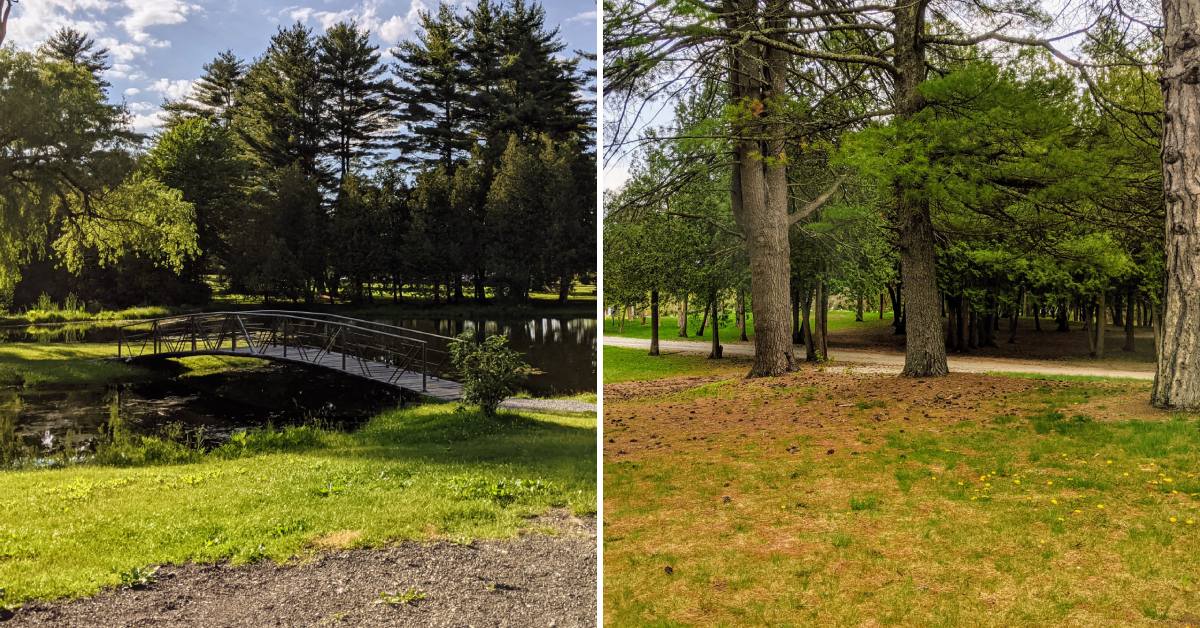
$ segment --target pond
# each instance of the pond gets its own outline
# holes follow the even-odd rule
[[[526,360],[537,372],[524,383],[523,388],[533,396],[556,396],[595,391],[597,360],[597,325],[593,317],[559,317],[415,318],[408,316],[384,316],[365,314],[364,319],[454,337],[466,330],[488,335],[501,334],[507,337],[512,348],[524,355]],[[54,342],[96,342],[115,341],[116,331],[111,325],[74,324],[73,325],[38,327],[16,326],[0,329],[0,337],[8,341],[23,341],[38,340]]]
[[[260,367],[197,375],[185,373],[174,361],[151,362],[145,381],[107,385],[86,385],[0,390],[0,441],[14,441],[40,458],[61,455],[86,457],[117,425],[133,434],[160,435],[174,427],[191,441],[210,447],[225,442],[234,431],[248,428],[316,423],[333,429],[352,429],[380,412],[403,403],[398,391],[334,373],[300,366],[265,363]]]
[[[525,355],[526,361],[540,372],[529,378],[524,387],[534,396],[551,396],[595,391],[597,326],[594,317],[535,317],[517,318],[441,319],[368,316],[369,320],[452,337],[466,331],[489,335],[501,334],[507,337],[512,348]]]

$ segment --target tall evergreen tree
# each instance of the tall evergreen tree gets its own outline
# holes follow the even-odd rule
[[[470,149],[473,140],[466,125],[471,78],[464,63],[463,38],[466,30],[448,5],[442,4],[436,13],[424,12],[420,14],[420,27],[415,38],[401,43],[392,51],[398,62],[393,69],[398,80],[393,95],[396,105],[395,119],[401,126],[396,145],[403,163],[417,163],[433,155],[448,170],[453,169],[455,161]]]
[[[98,47],[94,39],[86,34],[71,27],[61,27],[41,47],[39,52],[51,59],[83,68],[94,77],[102,90],[106,90],[110,85],[101,75],[111,67],[109,60],[109,49],[102,47]]]
[[[267,52],[250,67],[238,93],[239,105],[236,109],[234,128],[251,155],[261,164],[273,168],[287,167],[298,162],[304,175],[320,177],[323,173],[319,159],[323,142],[324,126],[321,119],[324,101],[317,64],[317,48],[310,29],[297,22],[289,28],[282,28],[273,36]]]
[[[246,64],[230,50],[226,50],[204,66],[204,74],[194,85],[191,94],[178,101],[165,103],[163,108],[168,114],[167,126],[171,126],[184,118],[199,116],[210,117],[220,121],[222,125],[228,127],[233,117],[239,89],[246,72]]]
[[[352,160],[368,157],[378,148],[377,134],[384,126],[386,109],[388,105],[385,95],[388,83],[382,76],[386,68],[380,64],[377,47],[369,43],[369,32],[358,29],[354,24],[342,22],[333,26],[318,41],[318,68],[322,91],[325,97],[325,150],[337,159],[339,188],[349,174]]]

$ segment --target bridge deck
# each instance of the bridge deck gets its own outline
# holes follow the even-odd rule
[[[240,345],[236,350],[227,348],[223,349],[150,353],[138,357],[185,357],[191,355],[220,355],[252,357],[323,367],[444,401],[455,401],[461,399],[463,394],[463,385],[455,381],[428,376],[423,390],[421,373],[408,372],[393,378],[396,369],[389,365],[348,355],[343,359],[343,354],[331,351],[316,356],[317,350],[309,348],[303,355],[294,347],[287,347],[270,345],[253,350]]]

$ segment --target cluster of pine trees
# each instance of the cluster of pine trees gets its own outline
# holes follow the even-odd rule
[[[365,29],[342,22],[319,34],[300,23],[278,30],[262,55],[249,63],[226,51],[210,62],[186,99],[165,103],[165,125],[140,160],[140,171],[175,190],[194,207],[198,253],[185,261],[177,278],[132,255],[107,268],[88,263],[79,275],[50,282],[85,296],[98,285],[119,285],[117,301],[154,291],[156,301],[203,300],[214,285],[268,299],[367,299],[418,293],[439,302],[488,296],[521,301],[536,289],[554,289],[564,301],[573,280],[595,269],[594,124],[590,74],[581,68],[582,52],[568,58],[556,29],[546,27],[543,8],[522,1],[484,1],[460,13],[445,5],[421,16],[418,35],[393,49],[388,63]],[[48,54],[88,70],[102,89],[108,54],[83,34],[68,30],[58,33],[43,49]],[[51,258],[27,264],[16,296],[32,298],[47,286],[47,274],[63,274]]]

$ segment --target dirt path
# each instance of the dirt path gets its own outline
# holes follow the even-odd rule
[[[191,565],[161,568],[156,582],[144,590],[116,590],[78,601],[28,605],[7,622],[0,621],[4,628],[32,626],[514,626],[595,626],[596,609],[596,519],[579,519],[560,513],[536,523],[554,527],[556,534],[526,534],[514,540],[477,542],[470,545],[405,543],[391,548],[346,550],[321,555],[310,561],[280,565],[268,562],[249,566]],[[409,590],[425,597],[414,602],[380,603],[381,592],[401,594]]]
[[[577,400],[565,399],[523,398],[512,397],[501,403],[501,407],[512,410],[521,410],[539,412],[560,412],[583,413],[596,413],[596,404]]]
[[[1042,360],[1018,360],[1003,358],[986,358],[950,356],[948,362],[951,371],[972,373],[1005,372],[1035,373],[1045,375],[1065,375],[1094,376],[1152,380],[1154,376],[1152,364],[1143,368],[1127,368],[1115,369],[1102,366],[1086,366]],[[867,365],[872,372],[899,373],[903,367],[904,355],[900,353],[831,348],[830,353],[834,363],[840,362]],[[711,347],[706,343],[660,339],[660,351],[707,354]],[[649,340],[617,337],[604,337],[604,345],[618,347],[648,349]],[[753,345],[746,343],[723,343],[725,355],[753,357]]]

